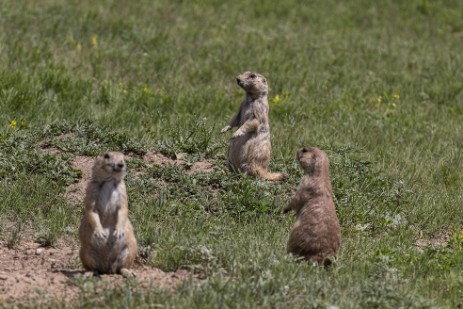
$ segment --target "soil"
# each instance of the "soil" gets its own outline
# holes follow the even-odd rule
[[[94,162],[94,158],[90,157],[82,156],[77,156],[71,163],[74,168],[81,170],[82,176],[80,180],[76,183],[72,184],[68,187],[66,191],[66,195],[72,205],[82,205],[87,185],[90,180],[92,171],[92,167]]]
[[[201,173],[209,173],[214,171],[214,165],[211,163],[207,161],[200,161],[196,162],[189,168],[188,173],[191,174],[200,172]]]
[[[52,299],[69,303],[78,298],[82,289],[79,285],[83,278],[94,277],[93,273],[84,271],[81,267],[78,255],[79,247],[78,243],[73,240],[68,241],[60,240],[54,247],[42,247],[37,243],[23,240],[20,244],[10,248],[5,243],[0,241],[0,304],[9,305],[16,307],[32,303],[41,304],[46,304]],[[175,272],[165,272],[159,269],[145,265],[137,264],[132,271],[136,278],[126,279],[120,275],[104,275],[96,276],[97,283],[95,289],[102,289],[108,286],[116,286],[121,284],[126,280],[135,280],[140,288],[147,288],[151,286],[156,286],[173,291],[177,285],[191,278],[195,280],[200,279],[186,270],[179,270]],[[80,180],[67,188],[66,195],[72,205],[82,205],[87,185],[91,177],[91,172],[94,161],[94,157],[76,156],[71,163],[74,168],[81,170],[82,176]],[[207,173],[214,171],[214,165],[207,161],[198,161],[188,167],[182,159],[174,160],[158,152],[150,151],[142,158],[146,164],[165,165],[181,165],[188,169],[189,174],[201,172]],[[63,152],[58,148],[39,145],[41,152],[54,155]],[[144,173],[143,169],[132,171],[137,175]],[[64,134],[62,138],[68,138]]]
[[[47,144],[43,141],[41,141],[38,143],[39,147],[39,151],[45,154],[48,154],[55,155],[63,152],[63,150],[57,147],[51,146],[45,145]],[[63,140],[75,137],[75,134],[73,133],[65,133],[55,137],[55,139],[59,140]]]
[[[44,248],[33,242],[25,242],[13,248],[8,248],[5,244],[0,242],[0,304],[7,304],[16,306],[33,302],[45,303],[51,299],[69,302],[77,299],[81,290],[79,286],[79,279],[95,276],[91,273],[79,268],[78,243],[60,241],[56,246]],[[172,291],[179,284],[192,276],[187,270],[179,270],[175,272],[165,272],[159,269],[143,265],[136,265],[133,271],[135,279],[126,279],[120,275],[101,275],[95,277],[98,286],[104,287],[121,285],[125,280],[135,280],[143,289],[152,286],[157,286]]]
[[[143,158],[143,161],[148,164],[161,165],[180,165],[184,164],[184,160],[174,160],[166,156],[159,152],[153,151],[148,151]]]

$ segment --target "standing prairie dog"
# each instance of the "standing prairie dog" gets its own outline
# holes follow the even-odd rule
[[[123,154],[118,152],[106,152],[96,158],[92,172],[92,176],[86,190],[84,215],[79,230],[79,236],[81,244],[80,251],[80,258],[84,267],[88,270],[104,273],[112,273],[131,274],[127,269],[133,265],[137,252],[137,244],[131,223],[128,217],[128,202],[125,183],[123,179],[126,171],[126,166]]]
[[[337,217],[332,196],[332,188],[329,176],[329,159],[325,152],[315,147],[303,147],[297,153],[297,158],[305,174],[293,198],[290,202],[284,209],[284,213],[293,210],[296,212],[296,221],[293,226],[290,235],[287,247],[287,252],[297,255],[302,256],[307,260],[312,260],[321,263],[329,264],[329,258],[336,255],[341,245],[341,235],[339,221]]]
[[[270,157],[271,147],[270,138],[269,119],[268,117],[269,107],[267,99],[268,87],[266,78],[260,74],[253,72],[246,72],[236,77],[237,83],[246,93],[239,110],[233,117],[228,125],[223,128],[220,132],[222,134],[234,127],[239,127],[232,136],[228,149],[227,156],[230,170],[234,172],[242,172],[252,176],[274,181],[282,180],[287,175],[283,173],[269,173],[268,168]]]

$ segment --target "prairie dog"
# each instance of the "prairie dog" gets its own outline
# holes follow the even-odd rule
[[[284,213],[293,210],[296,212],[296,221],[292,228],[287,246],[288,253],[302,256],[307,260],[312,260],[317,262],[330,263],[328,258],[336,255],[341,245],[341,235],[339,221],[336,213],[332,196],[332,188],[329,176],[329,159],[325,152],[315,147],[304,147],[297,151],[297,158],[305,174],[293,198],[290,202],[284,209]]]
[[[228,148],[227,155],[229,169],[233,172],[241,172],[255,177],[259,177],[267,180],[278,181],[286,177],[285,173],[270,173],[268,170],[271,148],[270,137],[269,120],[268,116],[269,108],[267,97],[268,89],[267,80],[263,75],[253,72],[248,71],[236,77],[237,83],[246,93],[242,102],[239,110],[233,117],[227,126],[220,131],[221,135],[234,127],[239,127],[233,134]]]
[[[79,236],[81,244],[80,251],[80,258],[84,267],[88,270],[95,271],[99,273],[126,273],[128,268],[132,266],[137,253],[137,244],[131,223],[128,218],[128,202],[125,183],[123,179],[126,171],[126,166],[123,154],[118,152],[106,152],[97,157],[93,166],[92,177],[87,187],[85,199],[85,208],[79,231]]]

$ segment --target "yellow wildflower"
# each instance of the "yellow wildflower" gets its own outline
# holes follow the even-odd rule
[[[400,97],[399,93],[397,93],[393,95],[393,98],[397,100],[401,98]]]
[[[80,42],[78,42],[76,46],[77,51],[80,53],[82,49],[82,46]]]
[[[396,107],[396,103],[395,102],[391,104],[391,106],[394,110]]]
[[[273,99],[273,103],[276,104],[278,104],[281,100],[279,95],[277,94]]]
[[[97,35],[93,35],[92,38],[92,43],[93,47],[96,47],[94,48],[98,47],[97,39]]]
[[[151,92],[147,85],[144,85],[143,92],[146,94],[151,94]]]
[[[119,81],[118,86],[122,91],[124,94],[127,94],[127,90],[122,82],[120,82]]]
[[[10,123],[10,125],[9,123],[10,128],[14,129],[16,127],[17,123],[16,119],[13,119]]]
[[[383,97],[379,96],[377,98],[377,103],[380,104],[381,104],[382,100],[382,98]]]

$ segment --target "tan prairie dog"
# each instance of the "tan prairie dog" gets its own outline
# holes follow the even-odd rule
[[[84,267],[88,270],[100,273],[111,273],[131,274],[127,269],[133,265],[137,252],[137,244],[132,225],[128,217],[128,201],[124,179],[126,168],[123,154],[118,152],[106,152],[97,157],[93,166],[92,176],[86,190],[84,215],[79,230],[79,236],[81,244],[80,251],[80,258]]]
[[[221,135],[234,127],[238,127],[231,138],[227,153],[228,164],[231,171],[245,173],[251,176],[258,177],[268,180],[277,181],[281,180],[287,176],[283,173],[272,173],[268,171],[268,167],[270,159],[271,145],[270,140],[269,117],[268,118],[269,107],[267,98],[268,88],[267,80],[263,75],[253,72],[248,71],[236,77],[237,83],[246,93],[240,107],[239,111],[234,115],[229,124],[220,131]]]
[[[296,212],[296,221],[293,226],[290,235],[287,247],[288,252],[319,263],[330,264],[329,258],[336,255],[341,245],[341,236],[339,220],[336,213],[332,196],[332,188],[329,176],[329,159],[325,152],[315,147],[303,147],[297,153],[297,158],[305,174],[293,198],[290,202],[284,209],[284,213],[293,210]]]

